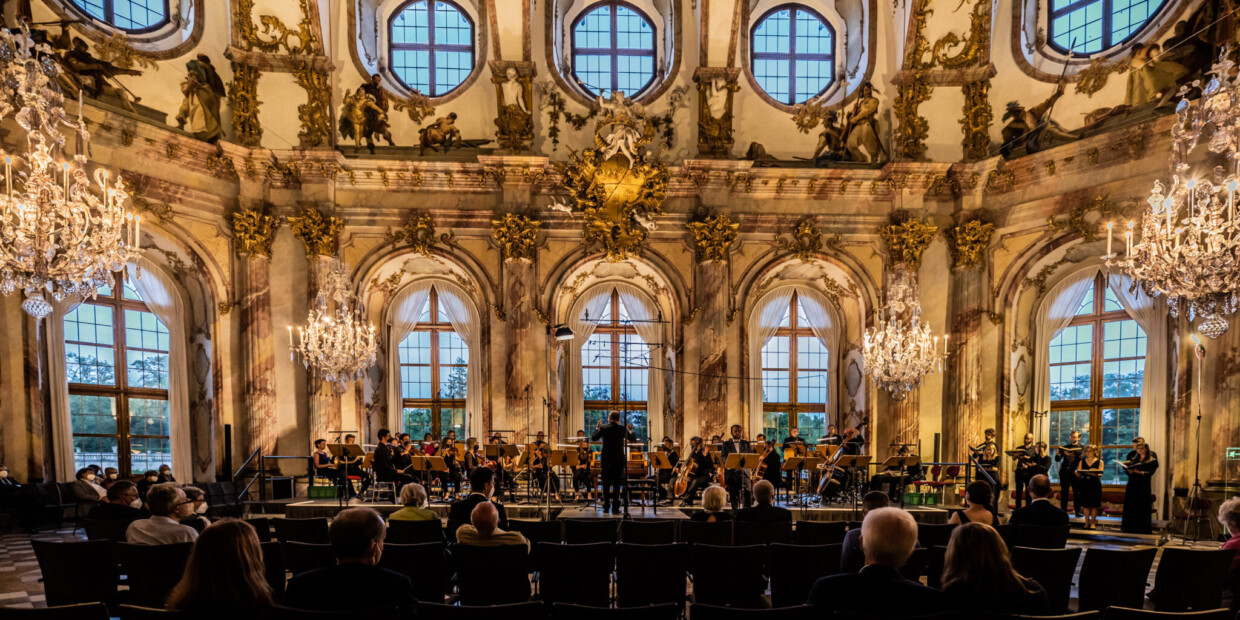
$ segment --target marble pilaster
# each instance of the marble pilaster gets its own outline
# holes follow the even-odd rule
[[[269,277],[270,257],[260,254],[244,254],[239,257],[242,272],[240,297],[242,361],[245,381],[244,389],[247,420],[246,427],[245,457],[257,449],[264,454],[275,454],[278,431],[276,423],[274,373],[275,367]]]
[[[26,397],[27,425],[30,444],[27,467],[27,479],[32,480],[38,478],[45,479],[71,480],[74,472],[45,471],[45,463],[55,463],[54,459],[46,457],[45,450],[49,450],[51,446],[50,442],[44,443],[46,432],[44,409],[44,392],[40,378],[47,375],[42,372],[45,360],[40,356],[42,331],[39,322],[23,312],[21,316],[23,329],[23,370],[24,393]]]
[[[539,359],[539,347],[530,346],[542,336],[543,326],[535,323],[531,302],[536,296],[536,276],[534,263],[527,259],[511,259],[504,262],[503,306],[506,311],[506,319],[503,324],[506,345],[505,358],[505,393],[507,420],[502,426],[502,430],[515,430],[515,438],[524,438],[530,430],[529,425],[537,426],[534,420],[541,416],[541,396],[534,393],[535,373],[548,362]]]
[[[699,368],[697,392],[699,412],[699,427],[695,434],[707,437],[713,434],[724,434],[727,426],[741,420],[729,420],[727,404],[728,389],[728,368],[726,330],[727,324],[727,262],[706,260],[697,263],[696,290],[697,314],[694,327],[698,334]],[[749,435],[756,435],[760,430],[750,429]]]
[[[984,271],[977,268],[960,268],[952,271],[949,310],[951,329],[949,356],[945,365],[942,460],[950,462],[961,462],[967,457],[967,445],[981,441],[985,424],[983,419],[982,400],[983,360],[981,334],[984,298]]]
[[[307,376],[308,406],[308,419],[311,441],[321,438],[327,439],[331,443],[343,438],[332,435],[328,431],[341,430],[341,404],[340,395],[336,393],[332,384],[314,377],[312,372]],[[326,281],[332,269],[332,257],[319,254],[309,255],[309,276],[308,299],[310,306],[314,305],[320,288]],[[329,301],[329,311],[334,311],[334,302]]]

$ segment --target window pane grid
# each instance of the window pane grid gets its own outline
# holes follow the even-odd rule
[[[464,406],[468,388],[468,367],[470,352],[467,344],[453,328],[442,305],[438,303],[438,292],[433,286],[419,322],[398,346],[398,355],[401,387],[403,431],[419,441],[428,433],[437,439],[446,435],[449,430],[457,430],[459,436],[464,430]]]
[[[419,0],[407,4],[395,12],[390,23],[390,52],[393,71],[399,80],[411,88],[433,97],[443,96],[460,86],[474,69],[473,24],[463,10],[452,2]]]
[[[573,70],[577,79],[590,94],[609,96],[611,91],[620,91],[631,97],[641,92],[653,81],[655,60],[653,26],[645,16],[627,6],[611,2],[598,5],[577,18],[572,30]]]
[[[1104,51],[1122,43],[1134,36],[1163,5],[1165,0],[1052,0],[1049,19],[1052,45],[1063,53],[1070,51],[1075,55],[1086,55]]]
[[[153,30],[162,26],[168,22],[166,0],[73,0],[74,5],[92,17],[124,31],[139,32]]]
[[[769,95],[782,103],[789,104],[802,103],[825,92],[834,80],[833,46],[834,36],[830,26],[819,15],[803,6],[777,8],[761,18],[753,30],[752,41],[752,73],[762,89]]]
[[[761,354],[761,370],[764,406],[763,432],[770,437],[783,438],[791,427],[802,429],[802,436],[812,438],[825,434],[826,418],[826,406],[828,399],[830,353],[808,326],[808,320],[798,296],[794,295],[777,332],[763,347]]]
[[[609,411],[628,412],[628,420],[634,427],[634,432],[640,441],[649,441],[647,402],[649,387],[649,372],[650,354],[649,347],[629,323],[630,315],[617,293],[613,291],[598,320],[595,330],[583,345],[581,350],[584,415],[583,423],[586,429],[593,428],[601,419],[605,424]]]

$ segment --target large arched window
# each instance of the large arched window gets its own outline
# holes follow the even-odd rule
[[[117,29],[132,33],[141,33],[158,29],[169,21],[168,0],[71,0],[74,6],[91,17]]]
[[[65,315],[63,324],[64,332],[66,375],[69,386],[69,408],[75,469],[91,464],[117,468],[121,476],[138,474],[172,461],[170,441],[169,374],[170,334],[165,325],[149,310],[136,290],[117,276],[115,285],[101,289],[96,299],[81,304]]]
[[[1071,432],[1080,431],[1082,445],[1098,445],[1102,450],[1102,459],[1107,465],[1103,483],[1123,484],[1127,475],[1113,461],[1125,459],[1133,438],[1139,435],[1142,390],[1147,349],[1147,335],[1122,307],[1114,291],[1106,285],[1105,275],[1098,273],[1075,315],[1066,328],[1052,339],[1049,346],[1050,386],[1049,443],[1053,449],[1067,443]],[[1051,477],[1057,479],[1057,464],[1052,468]]]
[[[639,441],[647,441],[649,436],[647,408],[650,359],[649,347],[638,334],[617,291],[613,290],[607,303],[599,317],[589,317],[597,326],[582,347],[581,355],[585,429],[593,429],[600,420],[606,421],[609,411],[616,410],[627,414],[628,422],[632,424]]]
[[[394,12],[389,25],[389,62],[396,77],[408,87],[431,97],[443,96],[459,87],[472,72],[474,65],[474,25],[467,13],[456,4],[446,0],[413,0],[403,5]]]
[[[805,6],[789,4],[773,8],[758,19],[751,33],[751,70],[760,87],[771,97],[784,104],[800,104],[825,92],[834,80],[834,33],[830,25],[820,14]]]
[[[1148,21],[1165,4],[1167,0],[1047,0],[1050,7],[1049,18],[1050,43],[1057,51],[1065,53],[1071,51],[1074,55],[1086,55],[1104,51],[1122,43],[1136,35]]]
[[[763,402],[762,428],[767,437],[777,441],[788,435],[791,428],[798,428],[800,437],[812,440],[825,434],[828,391],[829,354],[827,349],[811,329],[799,295],[794,293],[784,310],[784,314],[774,335],[768,339],[761,349],[762,394]]]
[[[438,291],[432,286],[428,300],[416,325],[400,344],[398,349],[401,389],[403,430],[418,439],[429,433],[437,438],[445,435],[450,430],[456,430],[459,437],[465,435],[467,382],[470,351],[465,341],[454,329],[445,310],[440,303]]]
[[[591,94],[609,96],[612,91],[620,91],[630,98],[642,93],[653,81],[655,64],[655,30],[649,18],[634,6],[623,2],[610,1],[594,5],[577,17],[572,26],[572,62],[574,75],[578,83]]]

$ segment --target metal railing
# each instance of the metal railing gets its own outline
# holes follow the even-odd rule
[[[267,490],[268,482],[273,478],[282,478],[295,479],[297,474],[279,475],[278,469],[274,477],[268,467],[268,461],[291,460],[298,460],[306,463],[308,473],[312,462],[309,456],[287,456],[262,454],[260,449],[255,449],[233,475],[233,481],[235,485],[240,486],[240,480],[249,473],[251,464],[257,459],[257,466],[254,470],[252,476],[242,489],[237,493],[237,500],[240,502],[249,495],[251,488],[258,482],[258,493],[260,502],[265,502],[267,498]]]

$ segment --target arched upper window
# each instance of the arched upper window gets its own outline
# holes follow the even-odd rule
[[[118,29],[132,33],[146,32],[157,29],[169,21],[169,13],[168,0],[71,0],[74,6],[91,17]]]
[[[762,431],[770,441],[779,441],[788,436],[791,428],[798,428],[800,437],[812,441],[825,434],[827,422],[829,355],[827,348],[814,333],[799,296],[794,293],[773,336],[768,339],[761,349],[762,396],[763,400]]]
[[[96,299],[79,305],[63,317],[66,375],[69,386],[69,409],[75,469],[92,464],[116,468],[121,476],[135,475],[172,462],[170,440],[169,377],[170,333],[166,326],[149,310],[136,290],[123,281],[118,274],[114,286],[101,288]]]
[[[820,14],[805,6],[789,4],[773,8],[758,19],[751,33],[751,70],[760,87],[771,97],[784,104],[803,103],[825,92],[834,80],[834,32],[829,24]]]
[[[400,343],[398,349],[403,429],[413,437],[420,439],[428,433],[437,438],[445,436],[449,430],[456,430],[459,437],[465,435],[467,386],[470,351],[466,342],[454,329],[447,312],[440,302],[438,291],[432,286],[429,298],[415,327]]]
[[[474,25],[468,14],[455,3],[445,0],[412,0],[399,7],[393,14],[389,26],[389,61],[393,72],[403,84],[430,97],[444,96],[461,85],[474,69]]]
[[[577,17],[572,26],[572,63],[574,75],[578,83],[592,95],[609,96],[612,91],[620,91],[631,98],[641,93],[653,82],[655,71],[655,30],[650,19],[637,8],[624,2],[610,1],[595,5]]]
[[[1114,291],[1107,286],[1104,274],[1098,273],[1070,325],[1051,340],[1049,348],[1051,411],[1049,417],[1051,451],[1067,443],[1073,431],[1081,432],[1081,445],[1099,445],[1106,468],[1103,481],[1108,484],[1123,484],[1127,475],[1113,462],[1125,460],[1133,438],[1139,435],[1140,405],[1147,349],[1147,335],[1122,307]],[[1051,477],[1057,479],[1057,465],[1052,465]]]
[[[1058,51],[1065,53],[1071,51],[1074,56],[1091,54],[1103,51],[1120,44],[1136,35],[1148,21],[1165,4],[1167,0],[1047,0],[1050,6],[1049,19],[1050,44]]]
[[[647,406],[649,387],[650,348],[636,332],[629,315],[617,291],[613,290],[595,328],[581,349],[582,380],[584,407],[584,429],[594,429],[600,420],[606,422],[609,412],[613,410],[627,412],[628,423],[633,425],[638,441],[645,442],[649,437]]]

